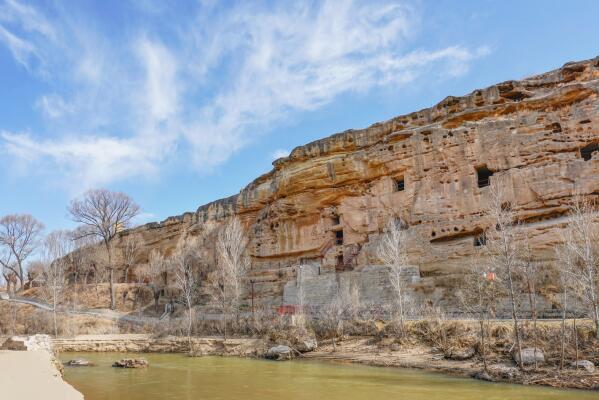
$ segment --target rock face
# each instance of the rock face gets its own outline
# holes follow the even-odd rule
[[[537,348],[523,348],[521,352],[522,364],[526,366],[535,364],[535,360],[541,366],[545,361],[544,353],[541,349]],[[520,355],[517,350],[513,350],[512,354],[514,361],[518,364],[520,364]]]
[[[576,369],[583,369],[592,374],[595,370],[595,366],[592,361],[586,360],[580,360],[577,362],[573,362],[572,361],[571,366]]]
[[[279,361],[289,360],[293,358],[293,350],[289,346],[283,345],[278,345],[270,348],[267,352],[265,356],[268,359]]]
[[[54,339],[53,346],[58,352],[118,352],[141,353],[189,353],[189,347],[187,338],[171,336],[160,338],[154,338],[148,335],[140,334],[131,334],[114,336],[108,335],[101,336],[95,335],[83,335],[72,338],[62,338]],[[194,350],[199,354],[247,357],[258,357],[263,355],[267,348],[263,339],[232,338],[225,340],[218,338],[197,338],[192,338]]]
[[[51,336],[42,334],[37,334],[32,336],[14,336],[7,339],[2,346],[3,350],[32,351],[45,351],[53,355],[53,346]]]
[[[489,185],[503,185],[511,198],[510,202],[527,231],[535,257],[546,272],[545,296],[539,299],[540,316],[552,315],[551,293],[555,291],[554,249],[566,220],[567,206],[574,192],[599,195],[599,57],[592,60],[566,64],[560,69],[518,81],[508,81],[458,97],[448,97],[435,106],[358,130],[348,130],[294,149],[289,156],[275,161],[273,170],[250,183],[237,195],[202,206],[197,211],[123,232],[120,241],[130,235],[139,235],[146,245],[140,263],[153,248],[168,256],[182,236],[204,234],[206,264],[203,278],[210,278],[215,256],[214,243],[219,227],[232,215],[237,215],[248,230],[252,260],[251,277],[245,295],[246,302],[274,307],[297,304],[297,277],[304,282],[305,304],[318,305],[326,302],[338,291],[356,286],[364,302],[380,304],[390,300],[391,291],[376,251],[382,230],[389,218],[400,217],[409,224],[417,239],[411,245],[410,259],[414,266],[404,276],[416,302],[442,307],[451,312],[457,304],[453,294],[456,280],[479,243],[478,236],[491,225],[485,215],[489,200]]]

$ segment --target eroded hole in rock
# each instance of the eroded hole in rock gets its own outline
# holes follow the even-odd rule
[[[594,153],[598,152],[599,150],[599,142],[595,142],[588,145],[580,149],[580,154],[584,161],[588,161],[592,159]]]
[[[394,180],[395,191],[404,191],[405,189],[405,181],[403,177],[399,177]]]
[[[342,245],[343,243],[343,230],[338,230],[340,231],[336,231],[335,234],[336,244],[338,245]]]
[[[487,239],[485,234],[483,233],[476,236],[475,235],[474,242],[474,246],[476,247],[485,246],[487,242]]]
[[[490,177],[494,175],[494,172],[493,172],[486,167],[486,165],[482,165],[484,166],[479,167],[476,169],[477,175],[477,183],[479,188],[489,186],[490,182]]]

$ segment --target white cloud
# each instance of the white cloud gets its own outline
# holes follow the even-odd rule
[[[54,94],[48,94],[40,97],[36,102],[36,107],[40,109],[47,117],[52,118],[59,118],[73,111],[73,107],[64,100],[60,95]]]
[[[15,157],[59,168],[67,180],[90,186],[155,174],[170,160],[190,160],[198,171],[207,171],[224,162],[248,143],[295,111],[315,110],[348,92],[364,92],[384,86],[408,84],[422,76],[448,78],[466,73],[471,62],[489,50],[454,46],[438,49],[411,48],[410,43],[423,24],[414,8],[393,2],[329,1],[314,3],[276,3],[271,9],[244,2],[224,8],[207,1],[190,20],[180,22],[175,35],[161,37],[149,30],[152,24],[137,27],[138,34],[118,39],[77,22],[77,17],[54,18],[52,26],[35,9],[10,0],[0,10],[0,40],[7,45],[18,62],[30,67],[32,58],[44,59],[53,78],[65,87],[39,97],[36,105],[48,118],[53,137],[7,132],[1,134],[0,146]],[[4,28],[2,22],[20,25],[21,37]],[[152,8],[146,18],[160,18],[160,10]]]
[[[0,24],[0,41],[6,45],[15,59],[24,67],[29,68],[32,58],[38,57],[35,47],[30,43],[18,37],[7,30]]]
[[[283,149],[277,149],[272,153],[271,157],[273,161],[279,159],[279,158],[283,158],[289,156],[290,152],[289,150]]]

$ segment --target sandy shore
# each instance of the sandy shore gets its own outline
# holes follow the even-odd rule
[[[62,379],[61,375],[54,365],[51,355],[45,351],[0,351],[0,386],[2,390],[2,398],[24,400],[82,400],[84,396]]]

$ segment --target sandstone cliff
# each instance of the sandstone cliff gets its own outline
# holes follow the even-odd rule
[[[389,217],[400,214],[424,240],[413,246],[412,260],[414,265],[410,286],[419,301],[450,307],[453,301],[451,288],[467,257],[473,253],[477,236],[488,224],[484,217],[490,187],[500,176],[512,196],[512,203],[527,226],[536,256],[547,268],[545,292],[555,290],[551,278],[553,249],[565,220],[564,213],[574,191],[599,195],[599,57],[592,60],[566,64],[560,69],[519,81],[508,81],[458,97],[448,97],[435,106],[359,130],[348,130],[294,149],[288,157],[276,160],[272,171],[254,180],[237,195],[202,206],[196,211],[124,232],[122,237],[136,233],[143,238],[146,252],[155,247],[168,255],[181,236],[211,231],[204,242],[207,264],[213,263],[215,229],[232,214],[238,215],[248,229],[252,267],[247,296],[256,302],[275,306],[294,302],[294,287],[299,265],[305,265],[308,302],[323,302],[338,286],[357,284],[365,300],[379,303],[389,296],[375,250],[380,232]],[[550,311],[550,295],[540,305]]]

